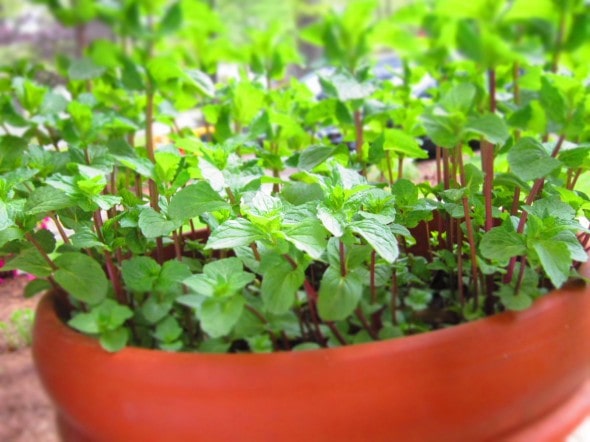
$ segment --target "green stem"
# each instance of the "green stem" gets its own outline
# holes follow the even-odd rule
[[[357,159],[361,165],[361,174],[366,175],[365,165],[364,164],[363,145],[364,141],[363,130],[363,121],[362,114],[361,110],[354,110],[354,116],[355,132],[356,136],[355,140],[357,156]]]

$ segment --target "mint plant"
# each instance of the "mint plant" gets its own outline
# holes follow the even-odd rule
[[[118,39],[90,42],[73,58],[61,57],[54,68],[63,88],[39,81],[40,68],[26,63],[3,71],[0,152],[0,254],[11,257],[4,270],[18,269],[36,276],[26,289],[27,296],[52,289],[70,327],[97,338],[108,352],[130,345],[171,351],[254,352],[303,350],[360,343],[426,332],[504,311],[526,309],[539,297],[577,277],[578,264],[587,260],[590,232],[585,224],[590,210],[587,183],[589,160],[585,71],[578,58],[585,47],[571,23],[582,20],[582,4],[546,2],[543,12],[529,12],[529,1],[501,2],[475,1],[464,11],[455,0],[408,5],[391,17],[378,18],[374,3],[358,0],[340,13],[330,12],[305,32],[308,40],[326,45],[326,58],[336,69],[318,74],[324,94],[316,98],[300,80],[283,78],[289,63],[300,62],[289,29],[278,26],[252,34],[247,58],[235,53],[215,9],[202,2],[128,1],[120,11],[101,4],[91,16],[107,23]],[[385,43],[403,52],[402,70],[378,79],[369,65],[372,48]],[[435,146],[435,180],[412,182],[412,161],[427,156],[422,148],[426,139]],[[216,82],[218,63],[241,62],[238,78]],[[534,20],[551,22],[556,35],[542,36]],[[341,143],[320,135],[326,126],[341,131]],[[427,72],[437,87],[417,89]],[[412,35],[406,43],[386,40],[391,36]],[[409,49],[416,45],[426,49],[429,59]],[[541,60],[529,55],[543,49]],[[207,23],[201,29],[197,11]]]

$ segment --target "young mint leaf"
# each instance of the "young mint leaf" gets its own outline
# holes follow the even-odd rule
[[[524,293],[514,294],[514,289],[510,286],[506,285],[502,285],[496,294],[500,299],[501,303],[509,310],[516,311],[520,311],[525,310],[531,306],[534,300],[528,294]]]
[[[159,302],[156,296],[150,296],[141,306],[140,310],[142,315],[150,324],[154,324],[158,322],[165,317],[169,313],[172,308],[173,303],[169,301]]]
[[[305,252],[315,259],[319,259],[325,250],[327,245],[326,231],[318,220],[308,219],[298,224],[286,226],[283,231],[285,235],[285,239],[295,245],[300,250]]]
[[[399,251],[396,238],[389,227],[369,218],[355,222],[350,225],[350,229],[365,239],[374,250],[386,261],[391,264],[391,263],[395,262],[399,255]]]
[[[98,304],[106,297],[108,288],[108,281],[100,264],[86,254],[85,253],[64,253],[55,259],[55,263],[59,268],[54,274],[55,281],[77,300],[90,304]]]
[[[551,156],[539,141],[530,137],[526,137],[519,140],[511,149],[508,154],[508,161],[513,172],[521,179],[527,181],[543,177],[547,175],[560,166],[560,162]]]
[[[484,234],[480,244],[480,253],[486,258],[502,262],[507,262],[511,257],[522,255],[526,253],[526,246],[523,236],[518,234],[515,230],[510,230],[504,226],[501,226],[493,228]]]
[[[114,353],[119,351],[125,347],[129,339],[129,332],[125,327],[121,327],[114,330],[109,330],[101,333],[99,339],[100,344],[103,349],[109,352]]]
[[[203,72],[199,70],[193,69],[187,69],[185,72],[186,78],[199,92],[207,97],[213,98],[215,95],[215,86],[213,82],[209,76]]]
[[[245,305],[245,301],[241,296],[237,295],[229,298],[209,298],[204,301],[202,305],[199,314],[201,326],[206,333],[213,338],[224,336],[230,333],[230,332],[238,321]]]
[[[175,341],[180,338],[183,332],[182,328],[178,322],[173,316],[170,315],[157,324],[156,329],[154,333],[154,337],[159,340],[167,343],[171,343]]]
[[[300,153],[297,168],[304,170],[311,170],[322,163],[333,155],[336,149],[337,148],[330,146],[314,145],[309,147]]]
[[[91,334],[98,334],[100,330],[97,315],[95,312],[92,311],[88,313],[77,313],[68,321],[68,325],[77,330],[84,333]]]
[[[139,256],[123,261],[121,270],[123,279],[127,288],[135,292],[141,293],[150,292],[153,288],[159,276],[161,268],[159,264],[152,258],[144,256]]]
[[[254,225],[249,221],[242,218],[228,220],[213,230],[207,242],[206,249],[219,249],[230,248],[249,245],[255,241],[264,238],[264,234]]]
[[[544,270],[554,286],[558,288],[562,286],[567,280],[569,276],[572,259],[568,247],[565,243],[556,242],[552,240],[538,240],[533,243],[533,247],[537,254]]]
[[[504,143],[508,139],[509,135],[508,127],[502,118],[494,114],[479,115],[481,116],[470,117],[465,125],[464,130],[484,137],[488,141],[494,144]]]
[[[171,5],[166,11],[162,19],[159,24],[158,30],[159,34],[164,35],[171,34],[175,32],[181,27],[182,23],[183,15],[181,7],[180,2],[176,2]]]
[[[386,150],[390,150],[395,152],[399,155],[403,155],[410,158],[419,159],[424,159],[429,157],[426,151],[419,147],[417,140],[406,132],[399,129],[385,129],[383,148]]]
[[[294,269],[287,263],[269,270],[263,275],[261,287],[261,295],[266,310],[274,314],[282,314],[287,312],[293,305],[296,293],[301,287],[305,278],[304,272],[300,268]]]
[[[323,275],[319,290],[318,307],[319,314],[323,320],[330,321],[344,320],[356,309],[362,295],[363,283],[360,274],[354,271],[348,272],[346,276],[342,276],[339,268],[330,266]]]
[[[540,101],[549,119],[558,124],[564,124],[567,117],[567,111],[566,102],[559,89],[550,82],[547,77],[541,77]]]
[[[33,247],[25,249],[14,258],[5,264],[2,269],[3,271],[18,270],[34,275],[41,278],[47,277],[51,274],[52,270],[48,263],[39,252],[38,250]]]
[[[155,288],[156,291],[167,292],[176,292],[178,289],[178,285],[191,275],[189,267],[186,263],[176,260],[165,261],[162,266]]]
[[[144,236],[148,238],[154,238],[168,235],[170,233],[174,230],[180,227],[181,223],[175,219],[176,220],[169,220],[162,214],[157,212],[150,207],[143,209],[140,214],[138,224]]]
[[[374,92],[375,88],[372,84],[364,82],[364,83],[359,82],[353,75],[346,71],[342,70],[339,70],[331,74],[323,76],[320,76],[320,82],[324,90],[330,95],[337,98],[341,101],[357,100],[366,98]]]
[[[438,146],[446,148],[452,148],[459,144],[460,140],[459,132],[454,126],[450,118],[445,115],[436,115],[433,113],[427,113],[421,118],[428,137]]]
[[[74,206],[74,203],[70,197],[63,191],[50,186],[44,186],[35,189],[29,196],[25,204],[24,210],[29,214],[45,213],[58,210],[65,208]]]
[[[457,112],[467,114],[473,106],[477,91],[474,85],[470,83],[459,83],[451,88],[449,91],[444,94],[440,101],[440,105],[449,112],[453,113]]]
[[[201,215],[206,212],[230,209],[231,207],[205,180],[200,182],[190,185],[182,189],[171,198],[168,210],[169,216],[174,220],[185,221]]]

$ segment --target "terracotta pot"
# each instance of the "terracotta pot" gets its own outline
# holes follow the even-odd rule
[[[56,407],[63,440],[116,442],[121,441],[322,441],[480,441],[491,440],[558,441],[590,413],[590,398],[586,382],[590,374],[590,288],[579,288],[558,291],[537,301],[531,309],[520,313],[507,313],[430,333],[394,340],[317,351],[265,354],[194,354],[127,348],[113,355],[103,351],[95,340],[67,328],[56,314],[53,295],[47,294],[39,305],[34,330],[33,353],[40,377]]]

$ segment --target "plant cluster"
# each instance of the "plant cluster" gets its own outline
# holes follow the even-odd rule
[[[353,0],[343,12],[329,12],[301,33],[308,42],[322,45],[332,68],[317,75],[324,93],[317,98],[301,80],[285,77],[290,64],[302,61],[293,34],[277,25],[255,33],[242,51],[234,49],[215,9],[202,1],[80,2],[91,9],[68,9],[59,3],[47,2],[57,17],[76,27],[96,17],[111,26],[116,39],[83,44],[76,58],[59,57],[52,76],[45,67],[27,61],[5,68],[0,79],[1,99],[0,173],[0,251],[11,258],[5,269],[19,269],[37,277],[26,287],[26,296],[54,288],[66,307],[69,326],[99,338],[103,347],[113,352],[127,345],[186,351],[221,352],[299,350],[373,341],[432,330],[502,311],[526,309],[536,298],[576,276],[576,263],[586,261],[590,232],[579,222],[590,213],[588,191],[590,103],[587,98],[588,7],[581,1],[455,1],[416,1],[379,20],[374,1]],[[434,144],[435,183],[412,180],[412,160],[427,157],[423,145]],[[383,48],[396,51],[402,64],[384,79],[377,78],[369,60]],[[214,82],[217,67],[228,60],[242,67],[237,79]],[[321,133],[334,127],[342,139],[335,143]],[[418,94],[415,87],[427,77],[431,86]],[[164,137],[155,133],[162,124],[171,131]],[[52,229],[38,227],[44,218],[51,219]]]

